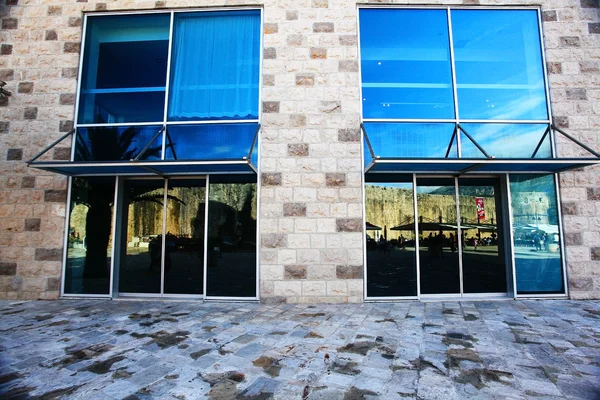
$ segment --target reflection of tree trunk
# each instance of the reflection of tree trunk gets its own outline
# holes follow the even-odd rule
[[[109,244],[111,227],[111,204],[113,200],[113,191],[108,189],[103,185],[92,185],[90,189],[88,198],[89,206],[86,223],[86,241],[87,249],[83,274],[83,278],[109,278],[109,272],[106,264],[108,244]]]

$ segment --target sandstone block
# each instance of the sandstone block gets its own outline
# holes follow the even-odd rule
[[[307,267],[304,265],[287,265],[286,267],[285,265],[284,279],[289,280],[306,279],[307,275]]]
[[[274,281],[274,294],[277,296],[300,296],[302,293],[302,281]]]
[[[363,275],[363,265],[337,265],[336,268],[336,277],[339,279],[362,279]]]

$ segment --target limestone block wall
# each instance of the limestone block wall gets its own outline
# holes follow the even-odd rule
[[[600,152],[600,9],[598,0],[543,1],[543,24],[547,65],[554,120],[555,124]],[[600,168],[594,167],[560,174],[562,208],[566,245],[570,296],[577,299],[600,298]],[[591,156],[559,136],[557,149],[560,156]]]
[[[363,287],[361,138],[357,40],[357,12],[355,3],[348,0],[288,0],[265,6],[263,89],[263,122],[261,156],[262,185],[260,214],[261,248],[261,298],[265,301],[310,302],[362,302]]]
[[[261,97],[262,123],[260,158],[260,296],[264,302],[360,302],[363,297],[363,195],[360,123],[359,71],[356,0],[197,0],[117,0],[113,1],[57,0],[4,0],[0,10],[0,77],[14,95],[0,100],[0,298],[54,298],[58,296],[66,203],[66,178],[25,167],[25,161],[73,127],[83,12],[191,7],[253,5],[264,7],[264,41]],[[371,4],[421,5],[425,4],[514,6],[533,5],[542,6],[544,36],[554,118],[557,125],[596,148],[600,148],[600,20],[598,0],[551,0],[547,1],[483,0],[390,1],[374,0]],[[600,298],[600,174],[598,168],[560,174],[570,292],[573,298]],[[564,140],[558,140],[559,155],[568,156],[579,151]],[[69,142],[48,156],[54,159],[67,159]]]

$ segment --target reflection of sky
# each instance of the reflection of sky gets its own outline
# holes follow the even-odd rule
[[[426,194],[438,191],[439,190],[445,188],[447,188],[447,186],[417,186],[417,193],[420,194]]]
[[[175,156],[169,147],[166,159],[171,160],[204,160],[235,159],[240,160],[244,157],[248,156],[252,142],[258,126],[255,122],[246,124],[219,124],[173,125],[168,127],[168,131],[174,146]]]
[[[445,157],[455,125],[442,123],[365,123],[364,127],[374,152],[376,156],[398,158],[441,158]],[[462,124],[462,126],[488,154],[497,158],[530,158],[543,135],[548,125],[544,124]],[[462,158],[483,158],[484,156],[467,137],[461,131]],[[548,135],[537,153],[536,158],[551,158],[550,136]],[[448,158],[457,158],[456,138],[455,138]],[[371,161],[370,153],[365,146],[365,160],[367,164]]]
[[[463,124],[462,126],[489,154],[498,158],[530,158],[548,125],[542,124]],[[471,157],[476,158],[485,157],[472,143],[465,135],[461,133],[462,157],[468,158]],[[549,136],[547,136],[544,143],[538,151],[536,158],[545,157],[551,157],[551,153]]]
[[[454,114],[452,92],[447,19],[445,10],[410,10],[364,9],[360,11],[361,41],[361,67],[363,87],[363,113],[366,118],[452,118]]]
[[[445,157],[455,126],[454,124],[431,124],[409,123],[364,123],[365,129],[376,156],[387,157]],[[455,143],[448,157],[452,158],[457,156]]]
[[[363,114],[365,118],[454,118],[454,113],[446,14],[445,10],[410,10],[360,9],[361,58]],[[461,118],[476,119],[548,119],[537,15],[536,10],[453,10],[452,15],[458,98]]]
[[[461,118],[482,119],[486,118],[503,119],[547,119],[545,92],[537,14],[536,10],[455,10],[451,12],[452,17],[459,105]]]

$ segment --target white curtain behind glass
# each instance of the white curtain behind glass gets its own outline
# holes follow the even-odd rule
[[[258,96],[260,41],[260,12],[227,13],[219,12],[178,16],[175,21],[169,103],[169,120],[240,119],[258,118]]]

